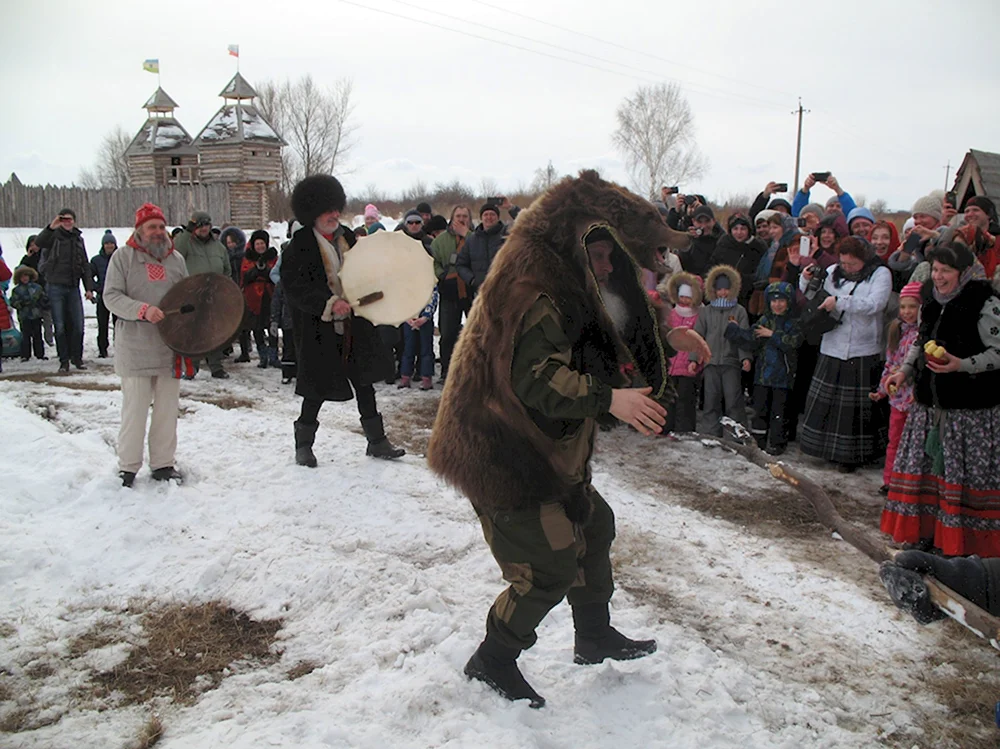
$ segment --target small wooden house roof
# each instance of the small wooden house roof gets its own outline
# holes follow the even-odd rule
[[[132,140],[125,153],[126,157],[153,153],[173,155],[193,155],[197,153],[193,145],[193,139],[183,126],[172,116],[173,110],[179,105],[159,86],[143,107],[148,111],[149,115],[145,123]]]
[[[962,206],[971,195],[984,195],[992,199],[996,204],[1000,199],[1000,154],[972,149],[970,149],[956,173],[954,189]]]
[[[233,144],[248,142],[279,147],[287,145],[259,110],[253,105],[252,100],[258,94],[238,72],[219,95],[227,101],[202,130],[195,140],[195,145],[199,147],[206,145]]]

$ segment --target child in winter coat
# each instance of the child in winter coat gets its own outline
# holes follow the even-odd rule
[[[795,378],[798,351],[803,339],[800,325],[792,310],[796,290],[788,282],[773,282],[764,290],[768,309],[749,330],[740,328],[736,322],[729,322],[726,331],[726,338],[743,347],[756,349],[756,374],[753,394],[755,414],[750,429],[759,446],[773,456],[782,454],[788,446],[785,411]]]
[[[435,359],[433,351],[434,316],[438,303],[438,291],[436,285],[430,300],[418,317],[409,320],[403,325],[404,341],[404,349],[401,364],[401,381],[397,388],[409,388],[414,370],[414,362],[419,349],[420,360],[421,390],[431,390]]]
[[[247,309],[244,328],[240,337],[241,355],[237,358],[236,362],[249,362],[250,333],[253,334],[259,358],[258,367],[281,366],[277,356],[277,341],[269,339],[270,306],[275,284],[270,277],[270,272],[277,260],[277,250],[270,246],[270,235],[264,230],[258,230],[252,233],[241,268],[241,284]]]
[[[887,379],[900,370],[909,350],[919,335],[919,316],[921,301],[921,283],[909,283],[900,291],[898,318],[891,323],[888,329],[886,361],[877,391],[869,395],[874,402],[888,397],[890,408],[889,437],[883,476],[883,484],[879,492],[887,495],[896,454],[909,411],[914,401],[913,380],[889,392],[886,387]]]
[[[673,408],[668,409],[665,432],[692,432],[696,430],[697,382],[698,367],[696,364],[693,372],[689,370],[689,356],[687,352],[678,352],[670,361],[669,372],[678,397]],[[679,328],[694,328],[698,319],[699,310],[702,305],[701,278],[685,272],[678,272],[671,276],[666,285],[665,292],[673,306],[667,317],[667,324],[670,329]]]
[[[15,269],[14,276],[16,285],[10,296],[10,304],[18,313],[18,319],[21,330],[21,361],[29,361],[33,348],[36,359],[46,360],[42,331],[42,319],[49,304],[47,295],[41,285],[37,283],[38,277],[37,271],[29,266],[20,266]]]
[[[718,265],[708,273],[705,284],[709,305],[701,308],[694,329],[707,341],[712,353],[711,360],[704,364],[704,402],[705,416],[709,420],[708,433],[717,436],[722,436],[721,418],[723,414],[745,426],[746,413],[741,371],[749,371],[751,366],[751,352],[726,339],[725,332],[729,322],[733,321],[742,329],[749,329],[748,313],[737,301],[742,278],[736,269],[727,265]],[[692,355],[688,370],[693,373],[697,370],[697,357]]]

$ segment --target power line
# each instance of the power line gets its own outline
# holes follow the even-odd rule
[[[730,101],[737,99],[750,105],[777,109],[780,105],[741,94],[705,86],[701,84],[691,84],[664,76],[657,71],[651,71],[596,57],[592,55],[498,29],[496,31],[520,39],[550,47],[593,60],[632,69],[653,77],[652,79],[574,59],[471,32],[464,28],[460,29],[439,25],[426,20],[347,0],[340,0],[345,4],[438,29],[485,41],[561,61],[579,65],[647,83],[655,83],[659,79],[673,80],[688,87],[695,93],[718,97]],[[417,9],[421,12],[444,16],[450,19],[454,17],[401,0],[393,0],[400,4]],[[466,19],[456,19],[466,23],[474,23]]]
[[[778,90],[771,86],[765,86],[733,78],[667,59],[660,56],[613,42],[563,26],[511,10],[507,8],[480,0],[469,0],[472,2],[503,12],[504,14],[517,16],[547,26],[557,29],[616,48],[644,56],[706,75],[736,83],[742,86],[748,86],[775,93],[781,93],[792,97],[791,93]]]

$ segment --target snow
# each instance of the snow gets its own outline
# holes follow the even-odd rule
[[[238,134],[238,122],[235,105],[226,105],[221,108],[205,127],[199,138],[205,140],[223,140],[234,137]]]
[[[271,140],[277,141],[279,139],[277,133],[264,120],[262,115],[254,109],[246,106],[241,107],[244,138],[248,139]]]
[[[174,147],[179,144],[190,142],[190,138],[183,128],[176,124],[162,123],[157,123],[154,149],[169,149]]]
[[[281,617],[280,660],[272,666],[237,669],[190,706],[156,704],[166,730],[161,747],[635,747],[762,748],[925,746],[921,727],[950,719],[932,691],[923,687],[929,659],[947,671],[947,636],[969,649],[991,650],[949,622],[922,629],[893,608],[869,561],[821,529],[808,538],[764,531],[691,508],[696,493],[728,503],[766,502],[789,491],[763,471],[713,445],[643,438],[624,429],[599,434],[593,481],[616,512],[614,623],[627,634],[658,639],[659,651],[644,660],[585,667],[572,664],[572,621],[568,605],[557,606],[540,627],[538,644],[520,659],[521,668],[549,704],[541,712],[503,701],[460,671],[482,636],[486,610],[504,586],[469,503],[435,478],[418,451],[428,431],[404,424],[439,394],[377,386],[389,436],[407,435],[411,452],[396,463],[367,459],[355,403],[324,405],[315,449],[321,465],[315,471],[293,465],[292,427],[300,402],[274,371],[230,363],[231,381],[198,378],[181,384],[178,466],[187,476],[183,486],[155,484],[143,469],[133,490],[121,489],[114,473],[120,394],[110,362],[96,360],[94,321],[89,319],[85,350],[90,370],[42,382],[11,379],[12,374],[54,372],[56,363],[5,361],[0,381],[0,469],[5,481],[0,503],[0,632],[0,664],[15,679],[38,663],[54,667],[35,693],[0,701],[0,715],[34,700],[51,724],[5,737],[18,747],[120,747],[149,717],[142,707],[99,710],[75,697],[86,668],[104,669],[126,657],[122,642],[89,653],[87,664],[65,665],[70,642],[134,597],[171,601],[223,600],[255,617]],[[874,492],[878,470],[837,478],[843,491]],[[208,401],[223,394],[254,404],[226,410]],[[287,670],[308,660],[319,667],[292,681]],[[84,230],[88,248],[95,252],[102,230]],[[804,470],[819,482],[833,475],[807,464]],[[15,230],[2,231],[3,245],[16,247]]]

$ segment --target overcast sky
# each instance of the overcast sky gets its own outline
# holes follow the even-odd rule
[[[156,76],[141,70],[144,58],[159,58],[163,88],[181,105],[176,116],[194,137],[223,102],[217,95],[236,70],[226,45],[240,44],[240,70],[252,84],[310,73],[321,83],[347,76],[354,81],[358,141],[343,179],[348,193],[361,194],[368,183],[393,193],[421,179],[428,184],[458,178],[474,186],[488,176],[506,190],[530,183],[534,170],[551,160],[560,174],[597,166],[606,177],[626,182],[622,160],[611,145],[615,108],[640,85],[657,81],[680,82],[694,112],[698,144],[711,163],[705,178],[683,187],[722,202],[729,194],[757,192],[769,180],[793,182],[797,95],[805,105],[802,172],[832,170],[847,191],[907,209],[920,194],[945,187],[945,163],[957,167],[969,147],[1000,152],[1000,4],[996,0],[840,2],[798,5],[786,2],[550,0],[442,0],[272,1],[135,3],[122,0],[7,2],[0,9],[0,87],[6,104],[0,119],[0,180],[14,171],[24,183],[70,184],[92,161],[100,139],[117,124],[134,134],[145,121],[141,106],[157,86]],[[544,56],[486,39],[545,52]],[[829,192],[817,187],[814,198],[825,200]],[[566,48],[555,49],[511,34]]]

